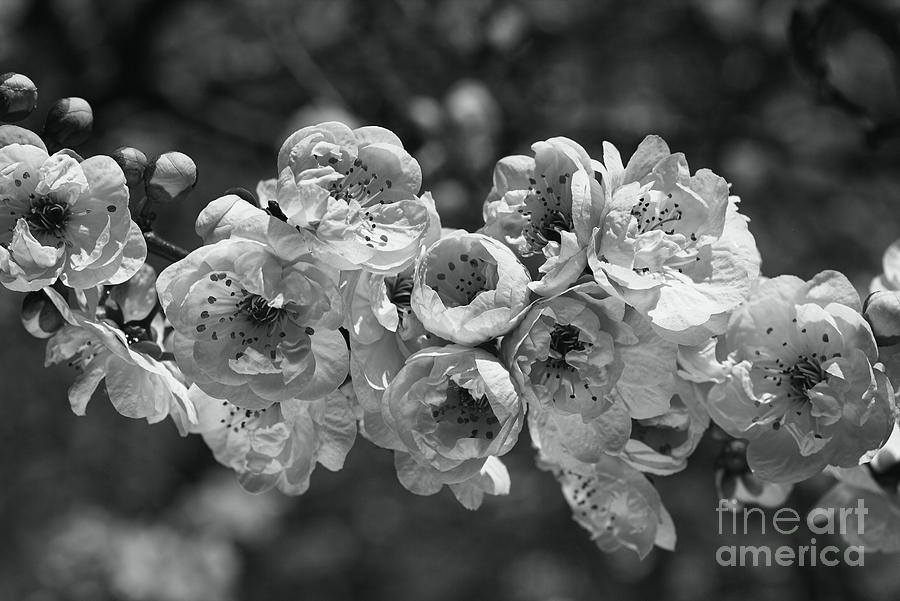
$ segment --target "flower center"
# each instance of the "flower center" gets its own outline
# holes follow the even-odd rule
[[[399,274],[396,276],[385,278],[388,299],[396,306],[397,313],[400,326],[408,325],[412,314],[411,303],[411,294],[413,286],[413,281],[410,274]]]
[[[401,310],[408,309],[411,307],[411,292],[413,288],[413,279],[408,275],[397,275],[397,276],[386,278],[385,282],[387,287],[388,299]]]
[[[561,243],[561,232],[566,231],[571,231],[573,228],[572,218],[561,211],[556,210],[546,214],[537,226],[533,243],[540,248],[551,242]]]
[[[370,166],[357,157],[342,173],[344,177],[333,181],[327,187],[332,197],[342,200],[348,203],[355,200],[362,205],[369,204],[373,197],[393,187],[393,182],[389,179],[380,179],[377,172],[370,170]],[[333,157],[328,161],[333,167],[337,168],[336,162]]]
[[[60,237],[65,229],[70,217],[70,211],[68,203],[61,201],[49,196],[41,196],[32,202],[29,213],[25,217],[26,221],[31,229],[37,233],[48,234]]]
[[[529,223],[523,232],[533,254],[539,252],[550,242],[561,243],[561,232],[573,230],[573,220],[571,214],[571,191],[568,184],[570,176],[568,173],[561,173],[556,181],[550,181],[545,174],[539,174],[537,179],[530,179],[529,193],[525,202],[525,208],[520,211],[529,218]]]
[[[821,363],[818,358],[802,356],[800,360],[784,372],[789,379],[790,384],[797,392],[804,393],[825,379],[825,374],[821,367]]]
[[[818,356],[814,353],[810,355],[800,355],[793,364],[789,364],[779,358],[774,359],[774,363],[761,366],[764,373],[763,378],[772,381],[778,387],[785,383],[789,388],[787,395],[789,399],[795,396],[802,400],[807,398],[806,392],[826,379],[826,375],[820,364],[825,356]],[[839,352],[834,356],[840,356]]]
[[[572,371],[576,369],[568,363],[565,356],[570,352],[575,351],[581,351],[591,345],[591,343],[579,340],[579,330],[574,326],[570,324],[565,325],[561,324],[556,324],[550,335],[550,351],[548,360],[546,364],[548,368]],[[546,378],[551,374],[548,372]]]
[[[495,415],[488,400],[485,396],[475,399],[468,390],[451,381],[447,388],[447,400],[438,407],[433,408],[432,417],[438,425],[448,425],[452,431],[450,438],[464,437],[493,439],[495,433],[494,429],[499,421]]]
[[[458,257],[458,261],[454,258],[448,260],[442,265],[435,266],[437,272],[433,277],[429,277],[429,285],[436,289],[447,307],[452,307],[469,305],[481,292],[494,289],[498,278],[497,266],[487,261],[474,251],[461,253]]]
[[[631,210],[631,215],[637,219],[639,233],[644,233],[656,230],[661,230],[666,234],[671,235],[675,233],[674,224],[682,220],[683,212],[679,207],[679,203],[675,202],[670,206],[665,202],[658,202],[646,197],[641,197],[638,202]],[[667,199],[672,197],[669,193]]]
[[[250,321],[256,325],[263,326],[268,326],[278,321],[281,317],[283,313],[282,309],[270,306],[267,300],[259,295],[251,294],[246,297],[239,305],[237,310],[245,312]]]
[[[558,353],[561,359],[565,359],[566,354],[571,351],[581,351],[586,347],[587,343],[579,340],[579,330],[573,325],[567,325],[557,324],[551,333],[550,346],[551,351]]]

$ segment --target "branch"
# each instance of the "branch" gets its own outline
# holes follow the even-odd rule
[[[152,231],[144,231],[143,235],[147,244],[148,252],[152,253],[171,262],[175,262],[185,258],[190,252],[162,238]]]

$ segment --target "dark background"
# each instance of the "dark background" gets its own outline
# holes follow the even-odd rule
[[[900,9],[898,0],[798,3],[780,0],[662,0],[637,2],[586,0],[353,1],[349,0],[196,0],[190,1],[0,0],[0,70],[26,73],[40,86],[41,105],[25,125],[39,128],[50,102],[61,96],[83,96],[95,107],[95,134],[82,153],[105,153],[126,142],[152,155],[175,148],[194,157],[201,179],[190,200],[161,211],[159,230],[193,249],[192,220],[204,205],[233,185],[253,189],[259,179],[274,176],[275,153],[283,137],[301,125],[336,118],[357,124],[377,123],[397,132],[420,163],[446,225],[476,228],[494,160],[552,135],[570,135],[599,159],[602,140],[613,141],[627,157],[646,133],[660,133],[696,167],[708,166],[732,182],[759,243],[765,274],[793,273],[807,278],[825,267],[843,270],[862,290],[880,268],[881,251],[900,234],[900,102],[897,89]],[[75,375],[65,368],[42,369],[44,343],[30,338],[18,324],[19,295],[0,291],[0,601],[91,600],[357,599],[434,601],[470,599],[533,601],[603,599],[897,599],[900,595],[899,557],[867,555],[865,568],[722,568],[714,560],[719,544],[809,545],[809,532],[790,536],[718,536],[712,470],[717,444],[707,440],[685,473],[657,481],[679,530],[678,553],[654,552],[642,563],[628,553],[602,554],[572,520],[553,478],[534,469],[527,437],[508,458],[514,491],[470,514],[445,491],[433,498],[413,497],[396,482],[389,453],[360,440],[341,473],[315,472],[310,492],[301,498],[245,495],[197,437],[180,439],[170,423],[153,427],[118,416],[99,393],[82,419],[70,413],[64,392]],[[824,476],[794,492],[790,505],[805,512],[830,482]],[[807,16],[790,23],[793,9]]]

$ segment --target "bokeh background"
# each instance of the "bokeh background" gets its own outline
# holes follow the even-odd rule
[[[879,269],[882,250],[900,234],[900,25],[900,2],[893,0],[794,2],[783,0],[388,0],[377,2],[342,0],[0,0],[0,71],[22,71],[38,83],[42,103],[26,124],[39,129],[48,105],[60,96],[83,96],[94,106],[95,134],[82,153],[103,153],[127,142],[151,155],[175,148],[191,155],[199,166],[200,182],[189,201],[160,211],[159,231],[188,248],[197,246],[191,222],[203,205],[234,185],[253,189],[258,179],[272,177],[279,141],[299,126],[328,119],[384,125],[397,132],[419,161],[446,225],[477,227],[494,160],[506,154],[527,153],[531,142],[558,134],[572,137],[596,154],[605,139],[629,154],[646,133],[659,133],[695,167],[708,166],[731,181],[758,241],[767,275],[791,273],[807,277],[826,267],[843,270],[862,290]],[[246,495],[196,437],[180,438],[170,424],[152,426],[122,418],[99,393],[82,419],[71,414],[64,394],[74,375],[64,367],[44,370],[42,341],[31,339],[18,324],[19,295],[0,290],[0,601],[105,600],[183,601],[277,599],[428,601],[475,599],[528,601],[616,599],[897,599],[900,595],[900,557],[867,555],[865,568],[723,568],[714,561],[719,544],[808,544],[808,536],[719,536],[712,471],[718,444],[706,440],[685,473],[656,481],[680,531],[677,554],[655,551],[642,563],[628,553],[601,554],[574,523],[551,475],[536,470],[526,436],[508,459],[514,490],[472,514],[461,508],[446,490],[433,498],[414,497],[395,481],[390,454],[360,440],[341,473],[315,472],[310,492],[299,498]],[[807,511],[830,482],[823,477],[794,492],[790,506]]]

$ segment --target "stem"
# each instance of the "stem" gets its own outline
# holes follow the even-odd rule
[[[175,262],[185,258],[190,252],[164,239],[151,230],[154,222],[157,215],[152,210],[151,204],[148,198],[145,196],[136,203],[133,213],[135,221],[142,231],[143,236],[147,245],[148,252],[171,262]]]
[[[147,245],[148,251],[164,259],[174,262],[185,258],[190,252],[162,238],[152,231],[144,231],[143,235]]]

